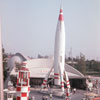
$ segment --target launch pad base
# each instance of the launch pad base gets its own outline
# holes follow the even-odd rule
[[[59,97],[64,97],[65,93],[64,95],[64,92],[60,91],[62,90],[57,89],[53,91],[53,95]]]
[[[40,93],[48,95],[52,94],[52,95],[57,97],[64,98],[65,96],[64,92],[61,91],[61,89],[51,89],[50,91],[47,89],[39,91]]]

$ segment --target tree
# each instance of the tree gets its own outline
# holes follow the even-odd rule
[[[4,81],[5,81],[8,75],[8,72],[9,70],[7,66],[8,54],[5,53],[5,49],[3,47],[2,51],[3,55],[3,71]]]
[[[81,52],[80,54],[80,58],[78,63],[79,65],[79,71],[84,74],[86,74],[86,68],[85,57]]]

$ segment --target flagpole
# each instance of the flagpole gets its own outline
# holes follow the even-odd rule
[[[4,100],[3,85],[3,63],[2,58],[3,60],[2,53],[2,46],[1,33],[1,17],[0,20],[0,100]]]

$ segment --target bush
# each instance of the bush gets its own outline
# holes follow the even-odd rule
[[[14,97],[13,100],[16,100],[16,97]]]

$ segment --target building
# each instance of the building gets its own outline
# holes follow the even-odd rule
[[[42,84],[43,80],[47,74],[49,70],[50,70],[53,65],[53,59],[51,58],[42,58],[32,59],[28,59],[28,58],[24,56],[19,53],[15,54],[12,58],[9,59],[8,64],[10,71],[11,80],[12,78],[13,80],[16,79],[16,75],[18,70],[16,66],[16,62],[17,63],[21,64],[24,60],[27,64],[28,69],[29,67],[30,73],[31,82],[30,80],[31,83],[31,86],[40,85]],[[72,87],[81,88],[85,88],[86,84],[85,86],[85,80],[86,80],[83,74],[81,73],[77,70],[71,66],[67,64],[65,64],[65,70],[67,71],[70,81]],[[53,78],[53,70],[52,73],[50,75],[49,80]],[[49,83],[51,84],[52,85],[53,85],[53,81]]]

